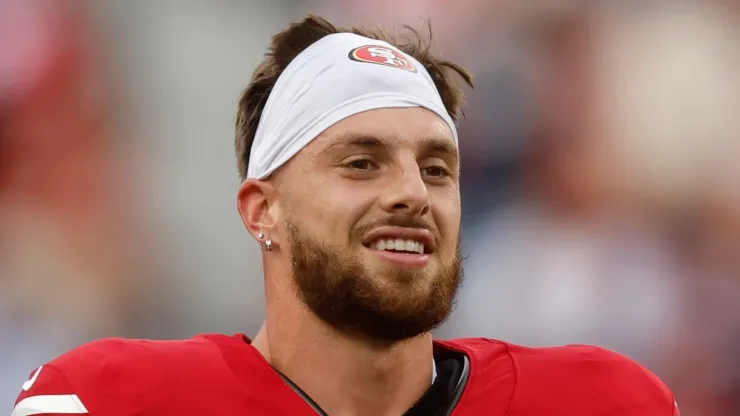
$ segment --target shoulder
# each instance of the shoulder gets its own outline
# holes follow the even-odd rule
[[[572,345],[560,347],[538,348],[530,348],[510,345],[509,350],[518,374],[518,387],[512,403],[512,407],[518,406],[524,408],[531,407],[533,402],[537,406],[548,406],[565,409],[570,408],[574,414],[593,414],[590,412],[623,412],[619,414],[675,415],[675,403],[672,392],[658,377],[645,367],[625,356],[607,349],[586,345]]]
[[[68,352],[34,370],[23,385],[13,415],[60,414],[110,414],[105,410],[112,406],[119,406],[115,402],[134,395],[146,400],[139,392],[162,392],[164,388],[170,389],[174,385],[181,385],[186,373],[191,375],[205,368],[214,371],[220,361],[221,353],[217,343],[227,336],[204,335],[185,340],[164,341],[112,338],[105,339],[86,344]]]
[[[610,350],[590,345],[572,345],[557,347],[531,348],[495,340],[479,341],[462,340],[458,345],[463,348],[472,347],[478,357],[487,357],[486,351],[497,351],[490,357],[497,358],[504,354],[508,356],[509,364],[515,378],[515,387],[510,406],[511,410],[540,411],[546,413],[548,409],[569,409],[570,415],[581,415],[610,412],[624,412],[613,414],[678,415],[672,392],[658,377],[645,367],[628,357]]]
[[[186,362],[191,366],[201,362],[217,359],[220,355],[219,351],[212,341],[209,336],[198,336],[185,340],[171,340],[161,341],[138,339],[109,338],[83,345],[53,360],[48,364],[64,372],[72,382],[101,378],[109,380],[111,376],[117,376],[125,374],[134,376],[140,374],[150,376],[159,372],[168,372]]]

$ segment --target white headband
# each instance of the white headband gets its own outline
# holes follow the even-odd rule
[[[339,33],[324,37],[299,54],[287,67],[279,77],[267,101],[257,128],[250,155],[247,178],[265,179],[294,156],[327,128],[348,117],[369,110],[382,108],[423,107],[439,115],[450,127],[456,145],[458,140],[456,129],[428,72],[417,60],[403,53],[388,43],[348,33]]]

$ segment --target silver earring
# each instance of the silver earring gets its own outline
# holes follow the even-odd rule
[[[267,252],[272,251],[273,247],[273,243],[271,239],[267,239],[265,243],[265,248]]]
[[[259,239],[257,240],[262,240],[264,238],[264,234],[263,232],[259,232],[257,238]]]

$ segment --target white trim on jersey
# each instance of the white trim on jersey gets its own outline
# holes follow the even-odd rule
[[[82,403],[77,395],[69,394],[71,395],[41,395],[29,397],[22,400],[17,404],[11,416],[28,416],[46,414],[72,414],[77,415],[88,414],[88,411]]]

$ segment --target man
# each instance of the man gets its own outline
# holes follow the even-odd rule
[[[418,38],[392,44],[380,40],[384,35],[357,29],[340,29],[313,15],[276,36],[264,62],[257,69],[239,104],[236,147],[242,181],[237,204],[246,228],[263,247],[267,313],[264,325],[252,341],[245,336],[205,335],[183,341],[105,340],[83,346],[35,370],[24,386],[12,416],[44,414],[137,415],[474,415],[677,415],[671,393],[655,376],[629,359],[599,348],[584,346],[532,349],[484,338],[433,343],[430,331],[443,322],[450,312],[462,274],[459,247],[460,214],[458,140],[454,121],[460,112],[462,94],[451,82],[454,73],[470,84],[470,75],[461,67],[430,55],[428,46]]]

